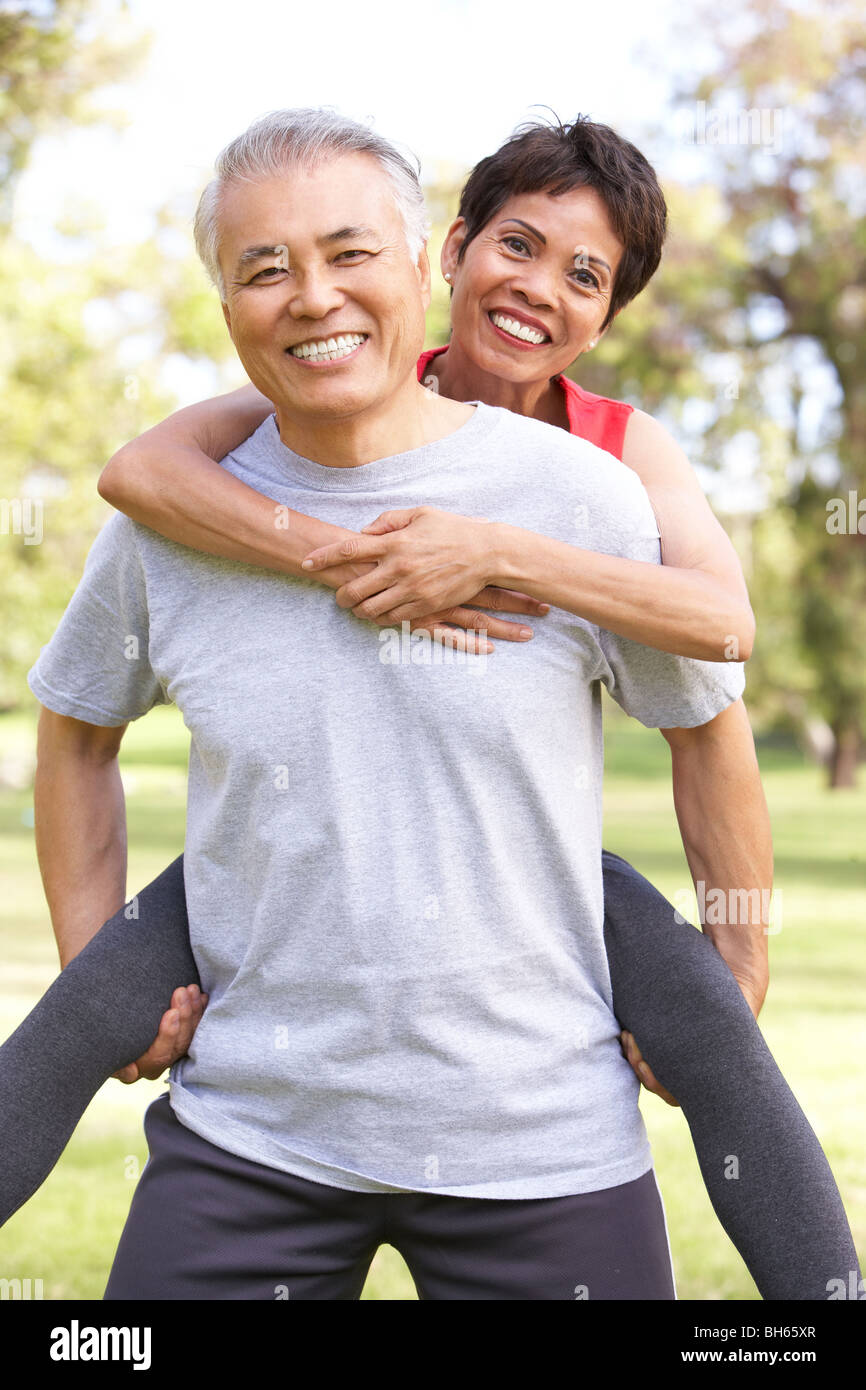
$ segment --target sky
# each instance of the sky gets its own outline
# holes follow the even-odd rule
[[[368,120],[384,135],[414,152],[428,178],[442,165],[466,169],[500,144],[516,125],[548,106],[565,120],[581,112],[615,126],[625,136],[639,141],[664,111],[669,84],[658,42],[672,11],[671,0],[613,0],[601,7],[581,5],[580,0],[547,0],[539,11],[521,0],[444,0],[413,8],[402,0],[330,0],[302,5],[265,0],[206,3],[202,0],[131,0],[126,8],[131,27],[152,33],[151,55],[135,78],[105,95],[106,104],[123,109],[128,123],[121,133],[81,129],[41,141],[16,196],[16,223],[19,233],[40,246],[62,207],[78,202],[101,212],[118,241],[140,236],[153,209],[167,199],[192,200],[207,180],[216,153],[261,113],[285,106],[332,106],[355,119]],[[654,44],[659,66],[654,73],[642,48]],[[118,0],[104,0],[104,28]]]

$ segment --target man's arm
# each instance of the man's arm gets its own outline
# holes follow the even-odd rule
[[[103,925],[125,902],[127,863],[125,802],[117,755],[127,726],[109,727],[93,725],[42,707],[38,727],[37,766],[34,784],[34,818],[37,855],[62,968],[66,967]],[[144,1055],[114,1074],[127,1084],[143,1077],[154,1079],[187,1051],[208,999],[196,986],[178,987],[172,995],[171,1006],[162,1017],[157,1037]]]
[[[730,968],[757,1019],[768,989],[769,977],[767,932],[770,894],[773,882],[773,853],[769,815],[747,713],[741,698],[707,723],[697,727],[661,730],[671,749],[674,801],[684,849],[700,900],[709,904],[702,927]],[[721,911],[712,911],[713,904],[725,904]]]
[[[714,904],[720,899],[712,890],[721,890],[726,908],[723,921],[702,921],[702,928],[728,965],[756,1019],[764,1001],[769,983],[767,936],[768,903],[773,881],[773,854],[769,816],[747,714],[741,698],[705,724],[690,728],[661,729],[671,749],[674,802],[683,843],[699,902]],[[644,1086],[673,1106],[679,1103],[655,1078],[631,1033],[622,1032],[623,1052]],[[708,911],[711,919],[722,914]]]
[[[38,859],[62,968],[79,953],[103,923],[125,902],[127,847],[124,796],[117,757],[126,725],[105,728],[56,713],[43,706],[39,718],[34,792],[35,836]]]

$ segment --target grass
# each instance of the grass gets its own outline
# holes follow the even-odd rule
[[[861,925],[866,894],[866,790],[829,793],[817,770],[789,751],[773,746],[760,756],[774,828],[777,892],[782,892],[782,928],[770,944],[773,984],[761,1018],[762,1030],[827,1152],[861,1250],[866,1246],[866,1181],[863,1162],[866,1103],[866,1034],[862,1014],[866,967]],[[0,1277],[42,1279],[45,1299],[99,1299],[146,1152],[141,1121],[144,1108],[165,1088],[162,1082],[141,1082],[130,1088],[111,1081],[95,1096],[54,1172],[36,1196],[0,1230]],[[0,718],[0,775],[26,785],[0,788],[0,864],[4,886],[0,907],[0,950],[4,966],[0,998],[0,1038],[10,1033],[54,978],[58,966],[33,848],[32,793],[26,783],[35,727],[29,714]],[[690,882],[673,812],[667,747],[659,735],[621,717],[608,701],[605,847],[625,856],[670,898]],[[704,1300],[755,1299],[755,1287],[709,1205],[683,1116],[646,1093],[641,1101],[665,1202],[680,1299]],[[175,709],[156,709],[126,735],[122,760],[128,805],[131,892],[148,882],[183,848],[187,734]],[[399,1252],[383,1245],[374,1259],[362,1298],[411,1301],[417,1294]]]

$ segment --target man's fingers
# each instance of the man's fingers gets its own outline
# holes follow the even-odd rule
[[[112,1075],[125,1084],[131,1084],[139,1079],[140,1074],[136,1063],[131,1063]]]
[[[639,1079],[646,1089],[659,1096],[670,1106],[679,1108],[679,1104],[670,1092],[658,1082],[649,1066],[644,1060],[633,1036],[624,1030],[620,1037],[624,1055],[629,1062]]]
[[[113,1075],[125,1084],[131,1084],[140,1079],[157,1079],[172,1064],[187,1053],[190,1043],[209,999],[196,984],[173,991],[171,1006],[161,1017],[158,1033],[152,1044],[142,1056]]]

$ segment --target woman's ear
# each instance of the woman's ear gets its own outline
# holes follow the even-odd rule
[[[452,284],[457,270],[458,256],[466,235],[466,222],[462,217],[458,217],[450,226],[443,244],[440,260],[440,265],[443,276],[447,283]]]

